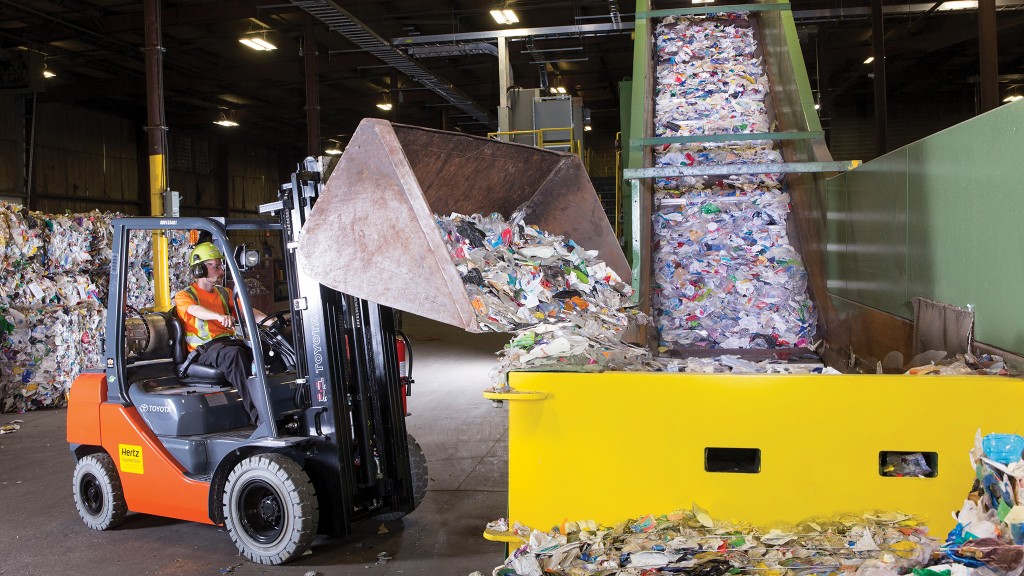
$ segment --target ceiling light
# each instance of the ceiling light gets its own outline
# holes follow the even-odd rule
[[[714,2],[716,0],[691,0],[692,5],[693,4],[709,4]]]
[[[45,69],[44,68],[43,73],[44,78],[52,78],[56,76],[57,75],[53,72]]]
[[[592,131],[592,126],[588,124],[586,124],[583,129],[586,132]]]
[[[330,147],[324,150],[324,153],[330,155],[338,155],[342,154],[342,150],[341,150],[335,146]]]
[[[820,104],[816,103],[814,106],[815,110],[820,110],[821,106]]]
[[[236,127],[240,125],[227,115],[222,112],[217,120],[212,123],[226,127]]]
[[[866,64],[870,64],[874,61],[874,57],[872,56],[870,56],[866,59],[865,59],[863,63]]]
[[[978,4],[977,0],[955,0],[942,3],[943,4],[936,9],[942,11],[965,10],[978,8]]]
[[[1008,103],[1013,102],[1024,99],[1024,96],[1020,95],[1012,95],[1007,97],[1002,101]]]
[[[262,51],[271,51],[277,49],[276,45],[269,42],[264,38],[256,36],[247,36],[239,39],[239,42],[255,50]]]
[[[556,88],[558,94],[564,94],[566,93],[566,89],[564,87],[560,86]]]
[[[518,23],[519,19],[513,10],[509,9],[495,9],[490,11],[491,17],[500,25],[504,25]]]
[[[392,110],[393,106],[391,103],[387,102],[383,102],[381,103],[377,103],[376,106],[380,109],[385,111],[389,111]]]

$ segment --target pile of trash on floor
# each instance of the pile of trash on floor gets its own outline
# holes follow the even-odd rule
[[[958,523],[943,543],[928,534],[927,527],[911,515],[893,511],[805,520],[792,526],[764,528],[716,520],[698,506],[660,516],[644,516],[612,526],[600,526],[591,521],[568,522],[545,533],[501,519],[486,526],[494,534],[515,535],[523,541],[492,574],[496,576],[589,575],[646,575],[684,573],[693,576],[719,576],[745,573],[777,576],[840,573],[862,576],[893,576],[912,573],[916,576],[1020,576],[1024,568],[1024,437],[1006,434],[992,434],[982,437],[979,431],[970,455],[977,479],[960,511],[955,514]]]
[[[451,257],[464,282],[481,329],[499,332],[514,332],[515,336],[501,353],[500,365],[494,374],[496,382],[503,382],[509,370],[532,369],[585,371],[590,370],[648,370],[656,368],[649,350],[623,343],[622,337],[632,321],[645,319],[630,311],[632,289],[593,251],[589,251],[569,239],[550,234],[524,222],[522,214],[517,212],[507,220],[499,214],[435,216]]]

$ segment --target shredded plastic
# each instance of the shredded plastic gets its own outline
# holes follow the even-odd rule
[[[781,188],[776,174],[730,176],[712,180],[691,177],[659,179],[655,184],[655,198],[652,302],[662,350],[705,347],[726,349],[807,347],[813,338],[817,315],[806,293],[807,276],[800,257],[788,239],[789,195]],[[754,32],[743,13],[713,17],[669,17],[661,21],[655,29],[658,58],[654,130],[657,136],[713,135],[770,132],[771,125],[765,100],[769,90]],[[688,166],[782,162],[782,157],[769,140],[681,144],[667,144],[654,148],[655,166]]]
[[[522,221],[522,213],[516,213],[508,220],[499,214],[437,216],[437,222],[451,257],[464,282],[481,329],[502,332],[515,332],[514,338],[500,353],[500,363],[493,376],[496,383],[503,382],[509,370],[533,369],[586,371],[593,370],[641,370],[654,368],[651,353],[646,349],[623,343],[622,338],[632,319],[643,321],[641,317],[628,311],[632,289],[592,251],[585,250],[570,239],[550,234]]]
[[[0,266],[4,271],[0,291],[0,412],[16,412],[65,405],[67,390],[74,378],[85,369],[101,366],[112,235],[111,220],[121,214],[95,211],[81,214],[52,215],[31,211],[17,205],[0,203]],[[130,237],[127,304],[137,309],[153,306],[151,241],[149,233],[137,232]],[[172,287],[188,285],[187,236],[184,231],[168,232]]]

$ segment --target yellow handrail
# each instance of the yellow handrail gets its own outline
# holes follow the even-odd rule
[[[554,127],[529,130],[500,131],[487,133],[487,137],[493,139],[499,139],[503,136],[512,136],[529,135],[533,137],[535,146],[539,148],[551,148],[568,146],[571,153],[581,156],[582,160],[582,141],[575,139],[574,127]],[[568,131],[570,137],[566,140],[559,140],[550,142],[545,140],[545,133]]]

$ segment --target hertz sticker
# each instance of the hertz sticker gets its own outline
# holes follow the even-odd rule
[[[142,447],[134,445],[118,444],[120,463],[120,468],[122,472],[127,473],[144,474]]]

